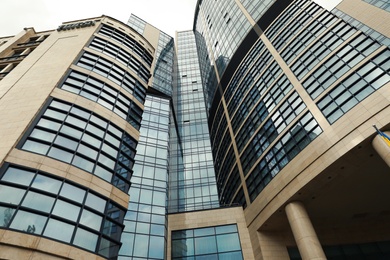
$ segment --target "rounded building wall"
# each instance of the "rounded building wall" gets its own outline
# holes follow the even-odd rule
[[[389,223],[385,216],[389,210],[386,201],[389,196],[387,189],[389,168],[371,143],[376,134],[373,124],[377,125],[382,131],[389,130],[389,121],[387,116],[390,112],[389,102],[390,76],[388,68],[390,50],[388,46],[390,33],[378,20],[378,26],[370,31],[354,22],[354,26],[310,1],[294,1],[266,28],[262,28],[265,32],[258,34],[258,38],[233,73],[225,73],[233,70],[228,66],[219,83],[230,82],[223,89],[223,95],[215,95],[210,115],[209,124],[221,204],[239,204],[243,205],[252,240],[258,242],[254,249],[265,258],[278,255],[265,245],[272,242],[281,250],[280,258],[289,257],[285,246],[297,246],[286,217],[285,206],[292,201],[302,201],[323,245],[350,244],[390,240],[388,235]],[[364,13],[379,17],[383,20],[389,19],[389,14],[360,1],[353,11],[356,21]],[[351,1],[340,6],[346,13]],[[340,15],[340,10],[334,10],[335,14]],[[368,227],[358,229],[362,225]]]
[[[121,243],[120,238],[124,227],[123,222],[129,199],[128,192],[146,93],[153,59],[153,48],[145,39],[123,24],[106,16],[68,23],[53,32],[6,77],[0,81],[0,89],[7,90],[1,98],[4,107],[3,122],[11,122],[0,128],[1,135],[8,138],[1,147],[0,200],[1,233],[0,240],[0,257],[31,258],[88,259],[117,258]]]

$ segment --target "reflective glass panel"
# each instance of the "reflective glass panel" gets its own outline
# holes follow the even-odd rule
[[[49,219],[48,223],[46,227],[43,235],[46,236],[69,243],[72,237],[74,229],[74,226],[54,219]]]
[[[11,224],[10,228],[11,228],[23,231],[29,233],[36,234],[40,235],[42,232],[47,219],[47,217],[46,217],[32,213],[27,212],[22,210],[19,210],[16,215]]]

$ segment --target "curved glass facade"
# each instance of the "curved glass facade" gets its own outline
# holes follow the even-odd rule
[[[388,47],[353,27],[313,2],[300,0],[292,3],[270,24],[248,52],[232,75],[224,74],[221,82],[229,82],[226,86],[222,86],[226,103],[226,108],[218,95],[214,97],[213,105],[215,110],[209,121],[219,194],[222,204],[240,203],[244,206],[254,201],[259,194],[279,171],[323,131],[316,118],[316,114],[308,109],[312,103],[316,105],[331,125],[369,95],[389,82]],[[304,100],[299,93],[303,87],[312,100]],[[243,199],[246,190],[250,201]],[[249,8],[249,3],[243,2],[243,6]],[[293,75],[285,74],[291,70]]]
[[[145,102],[145,106],[142,124],[140,131],[140,139],[137,148],[137,153],[133,169],[134,173],[131,179],[132,185],[129,192],[130,200],[127,212],[124,220],[125,228],[121,239],[122,245],[118,259],[126,259],[130,257],[142,259],[165,259],[167,210],[168,182],[168,150],[170,119],[170,104],[169,99],[148,95]]]
[[[3,221],[0,227],[45,237],[69,244],[97,254],[106,258],[113,258],[118,255],[120,244],[119,240],[123,229],[123,220],[125,213],[125,209],[108,199],[97,194],[92,190],[62,178],[40,171],[12,165],[5,165],[1,168],[0,177],[0,217]]]
[[[124,119],[136,129],[139,130],[141,124],[142,114],[142,110],[132,99],[132,97],[102,81],[99,80],[92,76],[76,71],[71,71],[60,88],[94,101],[114,112],[122,118]]]
[[[135,139],[115,125],[92,112],[70,103],[54,99],[47,106],[42,112],[33,128],[27,134],[25,140],[21,142],[20,148],[24,150],[44,155],[75,166],[85,171],[93,174],[111,183],[121,190],[127,192],[130,186],[130,179],[134,162],[135,150],[137,143]]]
[[[244,37],[249,31],[251,28],[250,22],[244,17],[242,12],[234,0],[224,1],[219,1],[203,0],[200,4],[197,8],[198,8],[194,26],[195,30],[205,38],[207,46],[208,52],[220,75],[222,75],[227,65]]]

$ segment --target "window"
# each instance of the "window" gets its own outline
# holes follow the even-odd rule
[[[234,223],[234,225],[219,226],[185,230],[175,231],[172,232],[172,259],[183,259],[187,257],[191,258],[195,257],[201,259],[233,259],[238,260],[243,259],[237,227]]]
[[[85,171],[96,175],[126,192],[129,188],[130,184],[130,179],[134,162],[135,150],[137,142],[128,134],[106,120],[89,111],[75,105],[54,99],[50,101],[48,105],[39,118],[31,131],[19,145],[21,149],[44,155],[73,165],[80,168]]]
[[[47,173],[14,165],[5,164],[0,170],[0,209],[1,227],[42,236],[62,242],[74,245],[88,251],[99,254],[107,258],[117,257],[120,244],[119,238],[123,228],[122,223],[126,210],[108,199],[101,196],[86,188]],[[105,246],[108,241],[113,249],[101,252],[100,247]],[[113,225],[117,228],[107,231],[105,227]]]

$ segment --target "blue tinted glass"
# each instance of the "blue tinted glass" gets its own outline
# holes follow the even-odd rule
[[[60,195],[77,202],[82,203],[83,203],[85,194],[85,190],[83,190],[67,183],[64,183],[64,184],[61,190]]]
[[[173,240],[172,243],[172,257],[177,257],[192,256],[195,254],[194,243],[194,239],[192,238],[187,238],[189,239]]]
[[[4,207],[0,207],[0,219],[3,221],[0,221],[0,227],[8,227],[8,226],[15,211],[15,209],[11,208]]]
[[[76,155],[73,160],[72,163],[74,165],[88,172],[92,172],[94,165],[94,163],[82,157]]]
[[[148,256],[149,240],[149,236],[145,235],[141,235],[137,234],[135,238],[134,251],[134,256],[141,257],[146,257]]]
[[[218,252],[226,252],[230,251],[241,250],[241,248],[239,238],[237,233],[234,233],[230,234],[218,235],[217,238]]]
[[[24,144],[22,148],[24,150],[25,150],[41,154],[46,154],[48,149],[49,149],[49,145],[43,144],[38,142],[30,141],[32,140],[27,140]]]
[[[0,200],[5,203],[13,204],[18,205],[20,202],[25,193],[25,190],[17,188],[7,186],[3,185],[0,185]]]
[[[237,252],[232,252],[219,254],[219,260],[241,260],[243,259],[241,251],[235,251]]]
[[[43,235],[46,236],[69,243],[72,237],[74,229],[74,226],[54,219],[49,219],[48,223],[46,227]]]
[[[31,181],[35,174],[36,173],[32,172],[16,168],[12,167],[9,167],[6,172],[2,178],[3,182],[4,181],[21,184],[22,185],[26,185],[26,186],[30,185]]]
[[[133,251],[134,235],[134,234],[127,233],[123,233],[121,237],[121,241],[123,244],[120,250],[119,255],[132,255]]]
[[[80,211],[80,207],[64,201],[59,199],[58,199],[54,207],[52,214],[74,221],[77,221]]]
[[[105,209],[106,203],[107,202],[103,199],[91,193],[88,193],[88,195],[85,204],[90,207],[94,209],[95,210],[99,211],[103,213]]]
[[[19,210],[16,215],[11,224],[10,228],[11,228],[24,231],[28,233],[36,234],[40,235],[42,232],[47,219],[47,217],[43,217],[43,216]]]
[[[54,203],[55,199],[52,197],[46,196],[35,192],[29,191],[24,200],[23,201],[22,206],[28,207],[37,210],[45,212],[50,212]]]
[[[215,228],[216,230],[216,234],[230,233],[237,232],[237,226],[235,225],[228,225],[226,226],[219,226]]]
[[[214,253],[217,252],[217,248],[216,241],[214,236],[211,236],[207,237],[196,237],[195,240],[195,254],[197,255]]]
[[[52,147],[47,155],[58,160],[68,163],[70,163],[73,157],[73,154],[69,152],[62,149],[56,148],[57,147]]]
[[[48,192],[57,194],[61,186],[62,182],[61,182],[58,180],[51,178],[38,174],[34,180],[33,184],[32,182],[32,187],[43,190]]]
[[[205,228],[195,229],[194,232],[194,236],[200,236],[213,235],[215,234],[214,227],[209,227],[211,228]]]
[[[102,221],[102,217],[85,209],[84,208],[80,221],[80,223],[91,228],[96,230],[100,230]]]
[[[76,232],[76,234],[73,243],[74,244],[88,250],[95,251],[98,238],[99,237],[95,234],[80,228],[78,228]]]
[[[152,236],[150,237],[149,254],[149,258],[153,258],[164,259],[164,254],[165,242],[164,237],[160,237]]]

